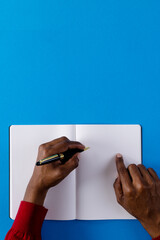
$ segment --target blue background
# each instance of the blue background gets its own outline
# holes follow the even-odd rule
[[[67,0],[52,1],[32,0],[25,1],[19,0],[0,1],[0,156],[1,172],[0,177],[1,181],[0,206],[0,238],[4,239],[6,233],[11,226],[13,222],[9,217],[9,124],[41,124],[104,123],[141,124],[143,139],[143,162],[148,167],[153,166],[160,174],[160,156],[159,152],[160,136],[160,110],[159,106],[160,98],[160,0],[142,0],[110,0],[104,1],[92,0],[83,0],[79,1]],[[137,220],[129,221],[125,220],[101,221],[80,221],[76,220],[63,222],[53,221],[45,221],[42,230],[43,239],[95,240],[118,239],[151,239]]]

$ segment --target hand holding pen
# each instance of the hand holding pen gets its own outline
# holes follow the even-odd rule
[[[73,170],[78,166],[78,162],[79,162],[78,156],[79,152],[84,151],[85,147],[84,145],[79,142],[75,141],[71,141],[67,138],[65,137],[61,137],[50,142],[40,145],[38,152],[37,162],[38,162],[56,154],[56,155],[60,153],[62,154],[68,152],[66,151],[71,152],[73,153],[76,148],[76,153],[73,154],[69,159],[65,160],[65,164],[61,162],[61,158],[48,164],[43,165],[43,167],[35,166],[32,176],[26,190],[26,192],[23,201],[27,201],[41,205],[43,205],[44,200],[48,191],[48,189],[54,186],[60,182]],[[77,150],[79,151],[77,154]]]
[[[89,147],[87,147],[83,149],[76,148],[72,149],[68,149],[68,150],[62,153],[58,153],[48,157],[40,160],[36,162],[37,167],[38,166],[41,166],[46,164],[55,162],[60,160],[62,164],[66,163],[68,160],[72,158],[74,154],[79,153],[85,151],[89,149]]]

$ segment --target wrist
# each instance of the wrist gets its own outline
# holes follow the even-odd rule
[[[43,190],[38,188],[37,186],[33,185],[31,181],[30,181],[28,185],[24,196],[23,201],[29,202],[39,205],[43,205],[44,203],[45,198],[47,194],[47,190]]]
[[[152,238],[156,238],[156,237],[160,236],[160,215],[156,217],[157,218],[153,220],[151,217],[148,221],[140,221],[142,225],[146,230]]]

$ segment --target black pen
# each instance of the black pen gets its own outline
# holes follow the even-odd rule
[[[55,154],[46,158],[42,159],[37,162],[36,163],[37,166],[39,166],[53,162],[60,160],[63,164],[64,163],[70,159],[74,154],[78,152],[82,152],[87,150],[90,148],[88,147],[84,148],[83,150],[81,149],[75,148],[77,149],[70,149],[63,153],[61,153]]]

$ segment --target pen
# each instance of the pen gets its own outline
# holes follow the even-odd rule
[[[86,147],[85,149],[84,147],[84,150],[76,148],[77,149],[70,149],[63,153],[61,153],[55,154],[46,158],[42,159],[37,162],[36,163],[37,166],[39,166],[50,163],[50,162],[54,162],[59,160],[63,163],[64,163],[70,159],[74,154],[78,152],[82,152],[88,150],[89,148],[90,147]]]

